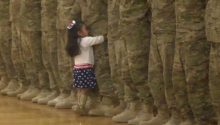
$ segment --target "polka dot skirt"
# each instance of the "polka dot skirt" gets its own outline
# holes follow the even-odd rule
[[[94,70],[93,68],[74,68],[73,71],[74,80],[74,84],[73,87],[78,88],[94,88],[92,89],[96,88],[97,83],[95,75]]]

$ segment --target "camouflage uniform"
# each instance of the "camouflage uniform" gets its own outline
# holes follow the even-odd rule
[[[0,83],[0,90],[4,89],[7,85],[7,75],[4,62],[0,53],[0,74],[1,78]]]
[[[58,67],[57,50],[56,37],[57,39],[56,32],[56,11],[54,11],[57,7],[57,1],[55,0],[41,0],[41,8],[42,6],[41,13],[41,23],[42,39],[41,43],[42,47],[42,56],[44,67],[47,69],[42,71],[44,72],[42,74],[48,82],[45,86],[45,87],[47,90],[47,92],[45,92],[45,96],[41,98],[40,96],[37,103],[44,104],[45,104],[56,97],[58,93],[57,88],[57,83],[58,83],[56,79],[56,72]]]
[[[57,44],[58,62],[58,67],[59,75],[61,79],[61,82],[59,82],[59,88],[63,90],[68,93],[70,93],[72,82],[72,61],[70,57],[67,54],[65,50],[65,48],[67,40],[67,28],[66,30],[67,25],[71,20],[72,19],[71,12],[72,7],[74,3],[74,0],[57,0],[58,4],[57,11],[57,20],[56,24],[57,32]]]
[[[150,14],[149,9],[150,11],[149,5],[146,0],[133,1],[131,0],[120,0],[119,7],[119,18],[120,16],[119,25],[119,31],[120,35],[119,37],[119,41],[117,45],[116,51],[118,51],[116,54],[120,60],[119,66],[121,71],[119,76],[121,81],[125,87],[124,94],[125,101],[127,102],[128,110],[127,109],[123,112],[113,117],[113,121],[120,122],[126,122],[130,119],[129,124],[131,124],[138,119],[138,122],[142,120],[136,117],[135,107],[137,106],[138,102],[148,106],[147,110],[151,110],[153,101],[148,85],[148,62],[149,58],[150,38],[150,29],[151,31],[150,22]],[[147,118],[144,120],[149,120],[152,116],[152,111],[146,114],[151,114],[151,116],[142,115]],[[134,109],[132,109],[132,105],[134,105]],[[126,117],[129,116],[130,118]]]
[[[150,43],[150,29],[149,12],[149,6],[147,6],[147,2],[148,1],[144,0],[133,2],[132,0],[128,1],[124,0],[120,0],[120,20],[119,24],[120,42],[119,44],[121,48],[120,49],[119,55],[117,54],[115,55],[120,56],[121,60],[121,64],[119,64],[121,68],[121,80],[128,90],[129,91],[125,91],[125,99],[127,102],[134,101],[138,99],[142,100],[144,103],[148,104],[152,103],[152,99],[147,83],[148,75],[147,77],[148,67],[148,63]],[[136,30],[131,30],[131,29],[135,29]]]
[[[220,83],[219,85],[220,79],[220,70],[219,72],[220,64],[219,66],[220,58],[220,39],[219,35],[220,31],[220,1],[216,0],[209,0],[207,5],[206,14],[206,34],[209,42],[211,42],[210,62],[209,76],[210,94],[211,92],[212,102],[213,104],[216,109],[218,116],[219,121],[220,119]],[[217,124],[220,124],[220,120],[219,123]]]
[[[48,86],[45,86],[49,83],[48,78],[44,78],[44,75],[45,69],[43,65],[42,57],[41,56],[42,52],[41,43],[41,0],[21,0],[21,7],[20,16],[21,20],[19,26],[20,24],[21,38],[22,54],[25,64],[25,72],[27,80],[31,83],[31,84],[30,88],[34,88],[36,90],[31,92],[31,90],[26,91],[26,95],[25,92],[22,98],[25,100],[29,100],[36,96],[38,93],[38,89],[39,87],[44,88]]]
[[[0,74],[1,78],[0,85],[0,90],[4,89],[7,85],[8,81],[7,72],[6,73],[6,68],[2,55],[0,50]],[[2,6],[6,6],[4,5],[7,4],[7,1],[1,1],[0,4],[1,8],[1,12],[0,14],[2,18],[0,20],[1,25],[0,26],[1,27],[5,25],[5,18],[2,17],[5,17],[7,18],[8,15],[7,14],[7,6],[5,11],[5,8]]]
[[[47,104],[52,105],[55,103],[55,107],[58,108],[71,108],[74,102],[74,100],[75,90],[74,92],[73,90],[71,94],[72,83],[72,62],[71,58],[67,55],[65,48],[67,41],[67,28],[66,28],[69,22],[71,21],[72,17],[71,10],[74,4],[75,0],[57,0],[57,16],[56,21],[57,41],[56,39],[58,66],[56,67],[54,67],[54,71],[57,82],[61,93],[60,96],[59,96]]]
[[[19,14],[20,10],[21,2],[20,0],[10,0],[10,19],[12,26],[11,25],[12,37],[12,44],[11,55],[13,60],[12,60],[16,71],[18,80],[21,85],[19,89],[13,93],[10,94],[13,95],[19,94],[25,91],[27,87],[28,85],[29,87],[29,83],[26,79],[25,73],[24,70],[24,64],[22,56],[21,45],[21,35],[19,25]]]
[[[173,93],[172,72],[173,60],[174,56],[174,52],[175,28],[175,17],[174,4],[174,0],[170,0],[166,1],[162,0],[152,0],[151,3],[152,12],[151,27],[151,40],[150,53],[149,66],[148,83],[150,87],[154,100],[154,102],[158,110],[158,113],[156,117],[144,124],[147,124],[145,125],[158,124],[163,124],[167,122],[169,117],[169,112],[168,108],[173,109],[175,108],[175,101]]]
[[[99,94],[103,97],[101,101],[97,106],[88,113],[91,115],[100,115],[111,116],[114,114],[110,105],[111,105],[115,104],[116,98],[114,91],[113,82],[111,78],[109,62],[108,50],[107,52],[108,47],[107,43],[103,43],[103,44],[95,46],[94,45],[95,61],[95,70],[98,83],[99,90]],[[93,2],[94,1],[82,1],[78,0],[75,5],[73,9],[74,18],[80,18],[87,24],[90,29],[91,36],[92,35],[99,35],[106,34],[107,32],[108,25],[107,12],[107,0],[101,0]],[[95,96],[91,96],[93,97],[97,96],[96,94]],[[96,99],[91,99],[94,100]]]
[[[109,63],[106,62],[103,64],[108,65],[108,63],[110,67],[104,67],[102,68],[108,68],[108,71],[110,71],[110,74],[106,74],[108,73],[104,74],[109,77],[111,76],[111,80],[109,85],[107,85],[109,81],[102,85],[102,84],[98,82],[100,87],[101,93],[99,93],[105,97],[105,98],[102,99],[102,101],[99,106],[98,106],[94,109],[90,110],[90,115],[99,115],[112,116],[121,112],[124,110],[124,86],[121,81],[120,83],[119,76],[119,74],[120,70],[118,66],[120,58],[116,60],[116,52],[115,46],[117,41],[118,44],[119,34],[118,33],[119,13],[119,3],[115,0],[108,0],[108,14],[108,46],[108,54],[109,62]],[[114,100],[115,101],[119,101],[119,104],[116,103],[118,102],[114,102],[115,105],[114,108],[108,105],[112,105],[112,102],[110,102]],[[99,74],[98,78],[99,76],[102,80],[103,79],[106,77],[101,78],[101,77]],[[110,95],[111,92],[115,92],[114,94]],[[109,99],[110,103],[106,100],[104,99]],[[117,89],[113,91],[113,87]],[[100,64],[98,65],[97,63],[97,69]],[[95,35],[99,35],[101,34],[97,34]],[[106,79],[109,80],[109,79],[110,78]],[[95,30],[97,29],[92,29]],[[104,59],[107,60],[108,60],[108,59]],[[100,72],[102,71],[101,69]]]
[[[86,0],[77,0],[73,9],[73,14],[77,17],[81,16],[82,22],[83,20],[90,29],[90,33],[95,36],[95,35],[99,35],[106,34],[107,32],[107,6],[107,0],[100,0],[94,1],[90,0],[84,1]],[[106,41],[104,44],[98,45],[94,47],[95,59],[95,71],[99,88],[100,95],[104,97],[110,98],[110,100],[115,97],[113,93],[114,93],[113,87],[113,83],[111,79],[109,63],[107,50],[108,48]]]
[[[120,53],[120,39],[119,41],[120,36],[119,29],[118,31],[119,25],[119,2],[116,0],[108,0],[108,46],[109,60],[111,76],[112,80],[114,84],[114,88],[116,88],[115,92],[117,96],[120,100],[124,100],[124,86],[120,79],[121,70],[120,65],[121,57],[119,53]]]
[[[205,22],[204,18],[206,2],[205,0],[193,0],[189,1],[181,0],[176,0],[176,4],[175,8],[176,14],[176,45],[174,66],[173,73],[173,79],[175,90],[176,99],[178,103],[178,107],[183,115],[183,120],[192,120],[194,115],[196,124],[201,125],[205,125],[212,124],[214,113],[210,100],[208,85],[208,74],[209,60],[209,56],[210,44],[206,41],[205,32]]]
[[[0,12],[1,19],[0,20],[0,39],[1,55],[4,62],[7,73],[7,76],[10,80],[8,87],[1,91],[3,95],[4,94],[8,94],[6,93],[10,91],[14,91],[16,90],[18,86],[18,82],[17,82],[15,69],[12,61],[11,54],[12,45],[11,36],[11,27],[10,18],[9,9],[10,1],[8,0],[4,0],[0,2],[1,9]]]
[[[41,3],[42,7],[41,16],[41,21],[42,39],[42,55],[44,66],[46,67],[48,76],[49,78],[50,84],[48,84],[50,89],[55,89],[57,86],[57,82],[55,74],[56,74],[54,70],[56,70],[58,66],[57,52],[56,35],[56,11],[54,11],[57,7],[57,1],[55,0],[42,0]]]

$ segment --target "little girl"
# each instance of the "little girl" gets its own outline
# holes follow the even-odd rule
[[[94,57],[93,48],[92,46],[99,44],[105,41],[105,37],[103,36],[89,37],[89,32],[86,26],[83,22],[79,21],[75,21],[73,20],[68,26],[68,42],[66,48],[66,50],[69,56],[74,58],[74,64],[75,64],[73,69],[74,79],[74,86],[77,90],[78,105],[76,111],[80,113],[80,114],[84,114],[85,112],[85,106],[87,101],[88,93],[90,92],[97,87],[97,83],[96,78],[93,67],[94,63]]]

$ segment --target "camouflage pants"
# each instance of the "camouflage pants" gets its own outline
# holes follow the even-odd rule
[[[9,25],[4,25],[6,26],[1,26],[0,29],[0,45],[1,55],[5,65],[6,70],[8,77],[8,78],[15,79],[16,79],[16,74],[14,66],[12,61],[11,54],[12,45],[11,36],[11,26]]]
[[[57,30],[57,44],[58,64],[58,71],[56,73],[56,77],[58,77],[57,75],[59,75],[60,81],[58,84],[59,88],[64,92],[70,93],[69,92],[71,91],[73,79],[72,76],[72,61],[70,57],[67,54],[65,50],[66,43],[67,39],[67,31],[65,30]]]
[[[154,102],[158,109],[176,108],[175,107],[175,99],[173,94],[172,71],[174,54],[175,42],[175,21],[174,0],[154,0],[152,1],[151,2],[152,13],[151,28],[151,37],[150,54],[149,65],[148,80],[149,84],[154,100]]]
[[[7,74],[5,64],[0,50],[0,77],[4,77],[2,76],[7,77]]]
[[[115,98],[114,91],[113,82],[111,78],[110,69],[109,61],[108,48],[108,44],[106,40],[105,42],[100,45],[98,45],[94,46],[95,62],[95,71],[98,85],[99,89],[99,94],[102,96],[108,97]],[[95,35],[102,35],[106,33],[107,33],[107,21],[105,20],[100,20],[90,26],[92,34]]]
[[[173,81],[177,89],[175,89],[175,93],[177,100],[179,108],[183,111],[189,111],[189,105],[194,115],[196,123],[202,125],[206,125],[213,120],[214,114],[213,108],[211,104],[210,97],[208,81],[209,79],[208,75],[209,71],[209,59],[210,45],[207,41],[205,35],[205,24],[204,15],[206,2],[198,0],[187,1],[181,0],[176,0],[176,19],[177,23],[176,34],[176,48],[173,78]],[[182,108],[187,107],[184,109]]]
[[[212,42],[211,44],[210,61],[209,80],[211,81],[209,81],[211,97],[212,97],[212,102],[214,106],[217,110],[218,113],[220,113],[220,83],[219,85],[220,79],[220,73],[219,69],[220,67],[219,63],[220,59],[220,43],[218,43]],[[219,115],[220,117],[220,114],[218,114]]]
[[[6,68],[5,68],[5,65],[2,57],[0,53],[0,77],[4,77],[7,76],[7,73],[6,73]],[[0,52],[1,53],[1,52]]]
[[[25,63],[25,72],[27,80],[29,80],[33,86],[37,87],[41,87],[41,88],[45,87],[48,83],[47,79],[44,79],[43,72],[44,74],[45,69],[43,65],[42,58],[41,53],[42,55],[41,48],[41,31],[23,31],[25,30],[21,31],[21,35],[22,55],[23,58]]]
[[[22,85],[27,86],[29,85],[29,83],[26,79],[26,77],[24,69],[24,61],[22,57],[21,39],[21,34],[17,25],[15,24],[17,23],[12,23],[12,44],[11,55],[12,59],[18,79],[22,84]]]
[[[147,12],[148,9],[146,5],[146,1],[142,0],[143,1],[129,1],[121,0],[120,3],[119,8],[120,20],[119,31],[121,35],[120,40],[120,41],[117,46],[120,46],[120,52],[118,53],[122,62],[120,66],[121,70],[121,79],[122,81],[125,85],[125,100],[128,101],[140,100],[144,103],[148,104],[152,104],[152,98],[148,85],[148,66],[150,42],[150,23],[148,19]]]
[[[175,100],[173,94],[173,90],[172,77],[172,70],[174,51],[174,38],[173,34],[159,34],[155,35],[153,34],[151,40],[150,56],[149,67],[149,84],[154,99],[155,105],[159,108],[164,106],[167,107],[167,103],[170,108],[174,108],[175,106]]]
[[[108,0],[108,47],[109,61],[111,76],[113,83],[113,85],[115,89],[115,93],[117,97],[121,100],[124,100],[124,86],[121,80],[120,81],[121,69],[119,65],[120,65],[121,57],[119,53],[120,49],[121,48],[117,46],[120,44],[119,36],[120,38],[120,33],[118,32],[119,16],[119,3],[115,0]]]
[[[173,77],[174,82],[176,99],[178,103],[178,107],[185,116],[186,114],[184,113],[190,113],[186,115],[191,115],[189,106],[190,105],[192,111],[197,122],[205,124],[202,122],[205,121],[210,121],[213,117],[214,116],[213,109],[210,103],[209,93],[208,86],[208,70],[209,44],[205,41],[196,41],[198,42],[187,43],[183,43],[177,44],[176,49],[174,68]]]
[[[56,80],[59,80],[59,76],[57,72],[58,66],[57,52],[56,35],[56,30],[52,30],[54,31],[42,31],[42,55],[43,63],[46,69],[45,74],[47,76],[49,83],[47,84],[48,88],[55,89],[57,86],[58,81]]]

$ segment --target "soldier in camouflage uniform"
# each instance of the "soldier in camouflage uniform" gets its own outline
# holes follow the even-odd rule
[[[65,50],[65,46],[67,41],[67,31],[66,27],[69,22],[71,21],[72,17],[71,10],[75,1],[76,0],[57,0],[57,17],[56,21],[57,37],[57,46],[58,62],[58,66],[56,69],[55,74],[56,72],[55,77],[57,77],[59,89],[61,94],[56,98],[55,99],[48,102],[48,105],[55,105],[56,108],[71,108],[74,103],[75,96],[75,92],[73,90],[71,93],[72,77],[72,61],[67,54]]]
[[[120,102],[109,111],[105,112],[105,116],[113,116],[120,113],[124,110],[126,105],[124,99],[124,86],[120,79],[121,70],[120,66],[121,56],[118,54],[120,50],[120,45],[119,47],[120,39],[119,41],[120,35],[120,34],[118,30],[119,26],[119,2],[116,0],[108,0],[108,48],[110,71],[113,84],[113,85],[115,89],[115,94]]]
[[[181,115],[181,125],[214,125],[214,120],[215,114],[212,106],[210,102],[209,88],[208,84],[209,60],[209,55],[210,45],[207,41],[205,35],[205,22],[204,18],[206,2],[205,0],[192,0],[188,1],[182,0],[175,0],[176,22],[176,41],[175,56],[173,74],[173,80],[177,105]]]
[[[217,113],[218,119],[218,125],[220,125],[220,83],[220,72],[219,70],[220,66],[219,62],[220,64],[220,1],[218,0],[208,0],[208,2],[206,12],[206,33],[208,41],[209,42],[211,43],[210,59],[209,80],[210,91],[212,99],[212,103]]]
[[[172,71],[174,53],[175,27],[175,13],[174,0],[166,0],[168,1],[160,0],[152,0],[151,3],[152,14],[151,25],[151,40],[150,53],[148,82],[154,99],[154,103],[158,110],[158,114],[153,118],[149,121],[141,122],[141,125],[163,125],[161,124],[170,125],[174,125],[178,124],[178,113],[175,106],[175,99],[173,94]],[[170,119],[170,112],[173,115]]]
[[[42,57],[44,66],[46,69],[43,73],[48,82],[45,88],[47,88],[45,92],[44,96],[40,96],[36,97],[34,101],[38,102],[40,104],[46,104],[51,100],[57,97],[59,93],[57,86],[57,82],[55,74],[56,69],[58,66],[57,52],[56,35],[56,11],[54,11],[57,7],[57,1],[55,0],[41,0],[41,23],[42,39],[41,43],[42,47]]]
[[[115,96],[111,93],[114,93],[113,87],[113,83],[111,79],[110,73],[109,60],[108,61],[107,43],[95,46],[94,52],[95,54],[95,71],[99,88],[99,93],[102,98],[99,102],[99,98],[93,98],[98,95],[90,96],[89,104],[88,109],[90,110],[89,113],[91,115],[112,115],[111,113],[109,114],[109,112],[112,108],[114,103],[114,100]],[[91,36],[92,35],[98,35],[107,34],[107,4],[107,0],[99,0],[95,1],[89,0],[88,1],[76,0],[76,2],[74,6],[73,11],[74,18],[79,19],[79,18],[86,23],[86,24],[90,29]],[[93,107],[92,105],[96,105],[97,106]]]
[[[20,99],[23,100],[31,100],[39,94],[43,96],[48,88],[47,89],[47,84],[49,83],[48,79],[44,77],[45,67],[43,66],[43,62],[41,56],[41,27],[41,0],[21,0],[20,23],[21,39],[22,53],[22,57],[25,63],[25,74],[27,79],[30,84],[30,85],[27,91],[20,95]],[[40,88],[42,88],[41,92]]]
[[[1,55],[2,55],[0,50],[0,73],[1,78],[0,83],[0,90],[5,89],[3,88],[7,87],[9,80],[8,75],[7,77],[6,67],[4,63],[3,57]],[[1,1],[0,6],[1,4],[1,9],[2,9],[1,12],[3,12],[7,11],[7,7],[6,6],[6,11],[5,9],[4,11],[5,8],[3,8],[3,7],[5,3],[4,2],[6,1]],[[8,16],[7,13],[0,13],[3,18],[4,16],[7,17]],[[2,17],[0,20],[0,23],[2,23],[2,25],[5,21],[4,17],[3,19]]]
[[[119,65],[121,70],[120,75],[121,82],[123,83],[125,88],[124,93],[125,94],[124,98],[127,104],[127,108],[119,114],[113,117],[113,121],[118,122],[127,122],[130,124],[139,124],[139,122],[144,121],[150,120],[153,116],[152,108],[153,102],[150,91],[148,87],[148,65],[150,42],[150,30],[151,32],[150,23],[150,7],[146,0],[132,1],[134,0],[120,0],[119,7],[119,18],[120,16],[119,25],[119,34],[120,32],[119,40],[117,44],[118,47],[115,49],[119,49],[116,54],[120,59],[120,63]]]
[[[12,37],[12,41],[11,56],[13,60],[12,59],[15,69],[15,73],[16,71],[18,81],[20,85],[20,87],[15,91],[9,92],[8,95],[11,96],[15,96],[22,93],[27,90],[27,88],[29,85],[29,83],[27,82],[24,70],[24,63],[22,58],[21,49],[21,41],[19,25],[19,14],[20,10],[21,2],[20,0],[10,0],[10,19],[11,25]]]
[[[0,22],[0,50],[1,56],[5,65],[6,70],[8,79],[9,81],[8,86],[2,90],[1,91],[2,94],[7,94],[16,90],[19,86],[17,77],[14,66],[12,61],[11,54],[12,43],[11,38],[11,27],[10,20],[9,7],[10,1],[8,0],[4,0],[0,2],[0,9],[1,7],[0,14],[1,17]]]

